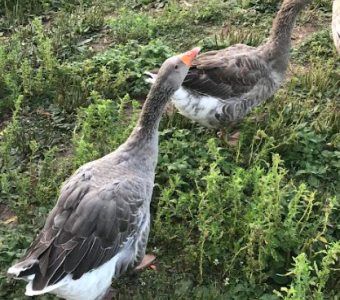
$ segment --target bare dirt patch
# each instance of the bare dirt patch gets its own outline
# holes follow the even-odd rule
[[[292,36],[292,45],[293,47],[298,45],[309,36],[314,33],[323,29],[324,24],[320,23],[318,24],[314,24],[309,22],[301,25],[297,25],[294,29]],[[287,72],[287,78],[291,78],[294,75],[300,73],[298,74],[303,74],[307,72],[308,68],[304,66],[299,66],[293,63],[291,63]]]
[[[10,210],[8,206],[4,204],[0,204],[0,221],[5,222],[12,218],[13,216],[14,218],[14,215]],[[12,225],[14,223],[13,221]]]
[[[10,116],[6,114],[5,114],[1,116],[0,117],[0,132],[2,132],[6,127],[9,124],[10,120]]]
[[[115,43],[107,37],[105,35],[104,37],[98,40],[91,45],[91,48],[96,52],[102,52],[104,51],[112,45]]]
[[[299,44],[299,43],[310,35],[322,29],[322,25],[318,24],[305,23],[307,24],[300,25],[295,27],[292,37],[292,45],[294,46]]]
[[[288,79],[295,75],[299,74],[303,74],[307,73],[308,69],[308,67],[304,66],[300,66],[293,63],[291,63],[287,71],[287,79]]]
[[[107,27],[108,26],[104,26],[103,32],[90,44],[90,47],[96,52],[103,52],[107,49],[114,44],[114,42],[109,36],[109,31]],[[116,13],[109,13],[104,16],[105,21],[106,20],[111,19],[119,17],[120,16]]]

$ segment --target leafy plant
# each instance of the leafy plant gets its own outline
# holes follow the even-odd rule
[[[151,229],[148,250],[158,257],[157,272],[149,268],[136,276],[122,277],[114,283],[118,299],[196,299],[267,300],[290,299],[322,300],[339,298],[339,193],[340,128],[338,74],[340,70],[339,57],[334,49],[329,31],[322,27],[331,20],[331,2],[322,0],[315,0],[298,21],[298,26],[318,31],[305,38],[293,48],[291,64],[285,84],[276,94],[235,128],[241,132],[237,147],[232,148],[216,137],[216,131],[205,128],[168,109],[162,120],[159,135],[159,159],[151,208]],[[127,138],[136,122],[143,101],[150,87],[144,81],[143,72],[158,67],[168,57],[197,45],[203,46],[203,51],[221,48],[240,43],[256,46],[264,42],[269,33],[270,24],[281,2],[276,0],[260,1],[207,1],[74,0],[70,1],[58,0],[12,1],[0,0],[0,73],[0,298],[11,300],[29,300],[23,294],[25,283],[8,279],[5,271],[24,251],[42,227],[47,214],[56,202],[61,184],[79,166],[115,150]],[[13,215],[17,223],[6,222],[7,216],[2,213],[2,206]],[[41,299],[56,299],[45,294]]]

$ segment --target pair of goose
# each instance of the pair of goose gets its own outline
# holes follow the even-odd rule
[[[311,0],[285,0],[275,19],[270,37],[266,44],[257,48],[241,45],[236,45],[223,50],[207,52],[196,57],[200,49],[196,48],[183,54],[165,60],[157,75],[149,73],[153,83],[136,126],[127,141],[115,151],[97,160],[88,163],[79,168],[63,185],[57,204],[49,214],[43,229],[21,259],[9,269],[8,273],[18,278],[27,280],[26,295],[31,296],[51,293],[68,300],[100,300],[104,298],[113,280],[125,272],[143,267],[150,258],[145,254],[150,226],[150,203],[152,195],[158,152],[158,128],[164,108],[171,97],[182,114],[209,127],[218,128],[240,120],[256,106],[275,93],[283,82],[288,65],[292,31],[298,14]]]
[[[295,23],[296,18],[302,8],[314,0],[292,0],[284,2],[274,21],[271,34],[266,44],[256,48],[241,44],[237,44],[229,48],[218,51],[212,51],[199,55],[192,66],[180,89],[176,91],[172,98],[173,103],[181,114],[207,127],[221,129],[222,135],[231,146],[233,144],[234,136],[224,136],[223,129],[241,120],[253,109],[274,94],[283,83],[288,65],[291,43],[291,36]],[[335,46],[340,54],[340,0],[333,0],[333,6],[332,29]],[[153,83],[157,77],[157,71],[144,73],[150,77],[145,81]]]

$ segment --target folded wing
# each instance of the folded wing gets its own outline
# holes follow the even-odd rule
[[[225,100],[232,98],[239,97],[252,90],[259,80],[269,74],[268,67],[257,53],[255,48],[244,45],[235,45],[224,50],[216,51],[212,51],[199,55],[194,62],[183,84],[183,86],[188,88],[198,93],[215,97]]]
[[[146,196],[145,186],[135,178],[127,178],[115,181],[98,189],[91,187],[90,181],[80,174],[66,183],[62,190],[57,204],[48,216],[43,230],[17,265],[24,264],[28,261],[37,263],[20,273],[18,277],[34,274],[33,290],[41,290],[60,281],[68,274],[72,274],[74,280],[78,279],[85,273],[102,265],[116,255],[126,244],[131,242],[138,231],[142,220],[139,211]]]

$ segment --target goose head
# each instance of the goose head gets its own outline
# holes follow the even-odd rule
[[[158,72],[157,77],[155,84],[161,86],[165,90],[169,90],[174,92],[180,88],[184,80],[193,61],[201,49],[197,46],[196,48],[179,55],[168,58],[162,65]]]

